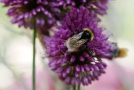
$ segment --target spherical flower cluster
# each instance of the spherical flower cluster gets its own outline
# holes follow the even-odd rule
[[[66,10],[71,6],[72,7],[78,7],[83,6],[87,8],[88,8],[88,9],[90,13],[89,12],[90,16],[90,17],[94,17],[95,22],[96,21],[100,21],[100,18],[99,20],[98,15],[105,15],[106,13],[107,8],[108,0],[57,0],[59,4],[59,6],[60,6]]]
[[[85,7],[81,7],[79,8],[72,8],[66,15],[61,24],[62,25],[57,25],[55,26],[56,30],[54,32],[54,36],[50,37],[44,37],[44,42],[46,46],[47,55],[50,59],[49,65],[51,69],[57,72],[60,79],[64,81],[67,84],[71,85],[80,84],[87,85],[91,83],[92,81],[97,80],[101,74],[105,73],[104,69],[106,68],[106,64],[102,61],[102,58],[111,59],[113,55],[112,54],[111,52],[113,48],[113,44],[108,41],[108,36],[107,36],[103,33],[104,31],[104,29],[100,27],[98,27],[98,24],[93,22],[92,18],[89,17],[89,11]],[[78,49],[78,51],[71,51],[67,43],[70,38],[74,37],[74,39],[81,43],[78,44],[80,44],[84,41],[81,40],[87,40],[85,39],[79,39],[79,40],[74,36],[79,36],[83,30],[83,28],[89,28],[93,34],[93,38],[91,41],[87,41],[81,45],[80,46]],[[76,48],[78,43],[75,45],[74,42],[69,42],[74,44],[71,46],[70,44],[70,47],[76,46]],[[86,32],[87,36],[91,36],[87,33]],[[83,38],[85,38],[84,35]]]
[[[51,1],[47,0],[1,0],[2,4],[3,2],[5,7],[10,7],[10,8],[7,13],[11,18],[12,16],[12,23],[18,23],[19,28],[20,26],[24,26],[25,28],[30,27],[32,30],[34,25],[34,19],[36,16],[36,26],[38,29],[46,31],[49,28],[56,22],[56,19],[58,19],[58,9],[56,8],[57,6],[54,0],[49,0]]]

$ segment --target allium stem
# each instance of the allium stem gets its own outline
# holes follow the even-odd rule
[[[35,25],[36,21],[34,19],[34,25],[33,38],[33,57],[32,70],[32,90],[36,90],[36,80],[35,76],[36,68],[35,64],[36,52],[36,23]]]
[[[73,90],[76,90],[76,85],[74,85],[73,88]]]
[[[78,90],[80,90],[80,85],[78,85]]]

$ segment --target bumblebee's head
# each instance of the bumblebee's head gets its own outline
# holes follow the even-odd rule
[[[88,28],[84,28],[83,30],[84,30],[82,35],[81,36],[80,40],[81,39],[89,39],[87,40],[92,41],[94,37],[94,35],[92,31]]]

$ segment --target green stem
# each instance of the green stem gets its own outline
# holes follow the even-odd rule
[[[78,90],[80,90],[80,85],[78,85]]]
[[[76,90],[76,85],[74,85],[73,88],[73,90]]]
[[[32,70],[32,90],[36,90],[36,80],[35,76],[36,72],[35,74],[36,70],[35,62],[36,54],[36,21],[34,21],[34,25],[33,38],[33,57]]]

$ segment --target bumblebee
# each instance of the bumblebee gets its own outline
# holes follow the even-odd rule
[[[119,48],[117,49],[112,53],[114,59],[115,58],[122,58],[127,56],[128,49],[126,48],[121,48],[117,47]]]
[[[88,28],[85,28],[82,30],[83,31],[71,37],[66,40],[65,44],[67,47],[69,52],[75,52],[79,51],[79,48],[87,42],[92,41],[94,37],[94,35],[93,31]]]
[[[120,48],[117,43],[111,43],[113,44],[111,48],[111,51],[110,52],[112,57],[111,58],[111,59],[116,58],[122,58],[126,56],[127,56],[128,49],[126,48]]]

